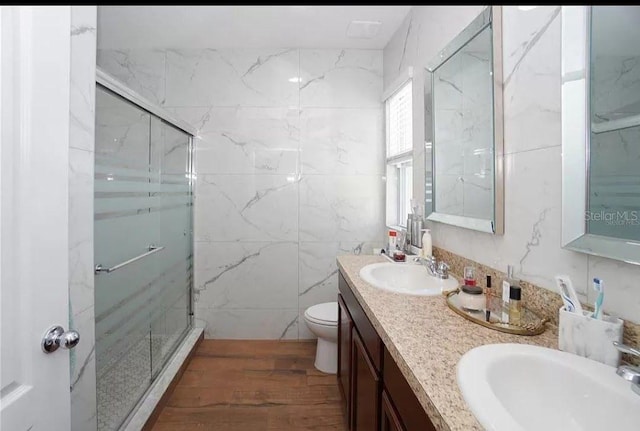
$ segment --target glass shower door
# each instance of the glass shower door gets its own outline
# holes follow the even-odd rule
[[[152,377],[156,376],[188,328],[190,317],[190,295],[192,268],[192,228],[190,140],[189,135],[155,116],[151,121],[151,155],[154,178],[160,185],[160,190],[151,194],[157,201],[158,209],[159,244],[165,245],[165,251],[157,257],[162,269],[160,278],[154,286],[153,296],[156,303],[151,314],[151,343]]]
[[[96,121],[94,233],[96,273],[95,278],[96,346],[98,426],[99,431],[117,430],[147,390],[189,327],[192,248],[191,233],[190,136],[105,88],[98,86],[96,92]]]
[[[114,94],[99,87],[96,98],[96,130],[94,219],[95,263],[105,268],[112,268],[147,251],[154,242],[157,221],[148,208],[151,184],[150,152],[149,148],[151,115]],[[155,271],[153,255],[108,273],[97,273],[95,277],[96,346],[98,430],[116,430],[149,385],[151,380],[150,329],[150,318],[144,307],[151,299],[147,286],[152,285]]]

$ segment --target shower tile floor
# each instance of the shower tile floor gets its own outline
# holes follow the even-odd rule
[[[104,370],[98,377],[97,393],[98,413],[98,431],[116,431],[128,414],[132,406],[136,404],[149,385],[151,364],[149,351],[150,347],[149,340],[146,336],[138,342],[121,358],[117,358],[113,364],[105,365]]]
[[[98,431],[116,431],[146,391],[150,383],[151,368],[150,341],[149,337],[143,337],[135,344],[121,357],[113,357],[112,363],[104,365],[98,377],[97,386],[98,421]],[[170,337],[157,335],[153,335],[152,352],[153,357],[160,358],[165,357],[170,352],[166,351],[174,345],[179,334],[175,333]]]
[[[316,342],[294,341],[203,340],[156,422],[153,431],[221,430],[230,431],[265,431],[269,430],[316,431],[345,431],[342,404],[336,377],[318,371],[313,367]]]

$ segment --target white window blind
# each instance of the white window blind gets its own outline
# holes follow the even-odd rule
[[[391,158],[404,153],[410,152],[413,148],[412,137],[412,82],[410,81],[397,92],[390,97],[387,101],[387,159]]]
[[[410,80],[386,100],[386,155],[387,165],[386,220],[387,226],[405,226],[412,196],[413,170],[412,161],[413,149],[412,126],[412,81]]]

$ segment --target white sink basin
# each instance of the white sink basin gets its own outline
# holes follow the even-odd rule
[[[484,428],[489,431],[559,430],[566,431],[636,431],[640,430],[640,397],[631,390],[629,382],[616,375],[616,369],[592,360],[557,350],[521,344],[493,344],[472,349],[461,358],[457,367],[457,380],[463,396],[472,412]]]
[[[448,279],[441,279],[431,276],[423,265],[412,263],[390,263],[379,263],[367,265],[360,270],[359,275],[363,280],[377,288],[404,294],[425,296],[438,295],[445,291],[452,290],[458,287],[458,281],[450,275]]]

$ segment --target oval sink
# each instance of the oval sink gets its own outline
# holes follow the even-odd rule
[[[377,288],[404,294],[425,296],[438,295],[445,291],[452,290],[458,287],[458,281],[450,275],[448,279],[441,279],[431,276],[423,265],[412,263],[389,263],[378,263],[367,265],[361,269],[359,275],[363,280]]]
[[[616,369],[598,362],[558,350],[522,344],[494,344],[474,348],[461,357],[457,367],[457,380],[463,396],[472,412],[485,429],[491,431],[527,431],[532,430],[595,431],[609,430],[624,431],[640,431],[640,397],[631,390],[629,382],[616,375]]]

